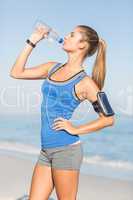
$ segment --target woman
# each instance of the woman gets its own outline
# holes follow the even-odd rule
[[[25,65],[28,58],[33,49],[40,40],[44,39],[47,34],[47,31],[41,27],[38,27],[32,34],[20,55],[18,57],[10,73],[13,78],[24,79],[46,79],[42,86],[43,100],[41,106],[41,148],[38,160],[35,166],[32,178],[29,199],[32,200],[47,200],[55,187],[56,193],[59,200],[75,200],[77,195],[79,175],[81,165],[83,158],[83,148],[78,135],[94,132],[103,128],[114,124],[114,116],[105,116],[102,112],[98,112],[99,118],[89,123],[76,126],[71,123],[69,119],[70,119],[74,110],[80,103],[86,99],[92,103],[97,101],[97,93],[103,88],[105,76],[105,55],[106,45],[103,39],[99,39],[97,32],[90,27],[83,25],[78,25],[73,31],[64,38],[63,50],[67,53],[68,57],[67,62],[63,64],[58,62],[51,61],[26,70]],[[87,75],[82,66],[86,57],[93,55],[97,50],[97,55],[91,78]]]

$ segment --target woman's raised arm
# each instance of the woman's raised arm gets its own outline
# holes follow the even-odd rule
[[[17,79],[39,79],[46,78],[48,74],[48,72],[54,64],[58,63],[57,62],[49,61],[51,62],[44,63],[37,66],[31,68],[27,68],[25,67],[27,60],[33,49],[33,47],[29,44],[27,42],[24,48],[20,54],[17,58],[10,72],[10,76]],[[29,39],[32,43],[36,45],[40,40],[44,39],[47,33],[47,31],[43,29],[45,28],[39,27],[31,34],[31,35]]]

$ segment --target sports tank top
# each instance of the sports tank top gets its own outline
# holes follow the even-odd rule
[[[54,122],[54,119],[58,117],[62,117],[69,120],[77,106],[81,103],[82,99],[81,101],[76,94],[75,89],[75,84],[79,82],[85,75],[86,77],[86,71],[85,73],[84,69],[80,71],[68,79],[64,81],[56,81],[51,79],[50,76],[53,73],[63,66],[65,64],[59,63],[57,63],[57,64],[53,66],[51,70],[48,72],[48,76],[47,77],[43,83],[41,88],[42,96],[43,96],[41,106],[41,148],[45,149],[46,148],[50,148],[59,147],[71,144],[79,140],[81,140],[80,139],[79,135],[73,135],[64,129],[58,130],[52,129],[52,126]]]

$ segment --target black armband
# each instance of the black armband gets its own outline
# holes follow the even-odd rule
[[[111,116],[115,114],[109,102],[106,94],[104,93],[106,92],[101,92],[101,91],[97,93],[97,99],[96,101],[92,103],[94,109],[97,113],[101,112],[106,116]]]

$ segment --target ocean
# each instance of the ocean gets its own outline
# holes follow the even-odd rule
[[[116,116],[116,120],[114,126],[107,127],[95,132],[90,133],[86,134],[80,135],[80,140],[82,141],[84,152],[84,157],[83,162],[81,167],[81,171],[85,174],[90,174],[114,178],[118,178],[122,180],[133,180],[133,118],[124,116]],[[38,155],[40,150],[41,144],[40,138],[41,126],[41,120],[39,115],[2,115],[0,118],[0,153],[5,154],[14,155],[22,158],[29,159],[36,161]]]

